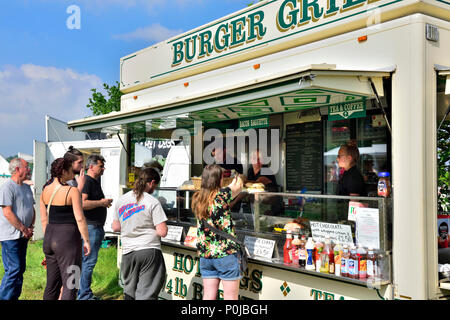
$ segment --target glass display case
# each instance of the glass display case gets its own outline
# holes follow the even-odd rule
[[[251,258],[259,263],[280,268],[304,272],[363,285],[379,285],[391,283],[391,212],[391,198],[371,197],[355,197],[312,194],[289,193],[253,192],[244,191],[231,203],[233,221],[239,239],[245,242],[247,238],[271,240],[274,244],[272,254],[270,259],[252,253]],[[310,236],[314,241],[315,245],[314,255],[320,256],[319,250],[329,236],[332,248],[339,242],[341,246],[340,251],[336,252],[340,257],[343,253],[343,247],[348,246],[349,254],[353,246],[359,263],[363,263],[361,269],[367,268],[367,258],[368,250],[372,248],[376,258],[369,262],[369,268],[375,263],[374,276],[348,277],[339,274],[306,269],[300,265],[293,263],[287,263],[283,260],[287,230],[300,239],[304,236],[306,241]],[[162,204],[168,218],[168,225],[184,226],[182,243],[190,228],[196,227],[197,222],[191,209],[191,199],[196,190],[183,190],[172,188],[161,188],[153,194]],[[298,245],[297,250],[303,246]]]

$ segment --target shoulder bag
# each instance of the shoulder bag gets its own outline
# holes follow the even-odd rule
[[[207,223],[206,220],[201,220],[202,224],[205,229],[209,229],[218,235],[229,240],[233,241],[238,244],[240,248],[239,250],[240,270],[243,275],[246,271],[248,267],[248,259],[250,255],[248,250],[243,242],[239,240],[235,237],[224,231],[216,228]]]

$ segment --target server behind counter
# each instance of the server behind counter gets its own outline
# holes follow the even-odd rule
[[[336,193],[337,195],[354,196],[367,196],[366,184],[362,175],[356,165],[359,158],[359,151],[356,145],[351,144],[347,144],[341,146],[338,153],[337,159],[339,167],[344,169],[344,173],[343,173],[338,182]]]

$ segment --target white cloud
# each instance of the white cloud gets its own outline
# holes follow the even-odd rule
[[[115,35],[112,37],[115,39],[124,40],[126,41],[143,40],[151,42],[160,42],[168,39],[179,34],[183,33],[183,29],[178,29],[172,30],[167,28],[163,26],[158,23],[156,23],[149,26],[137,29],[131,32],[123,34]]]
[[[71,69],[65,69],[27,64],[20,66],[5,66],[0,69],[0,134],[2,138],[0,144],[0,153],[6,156],[13,155],[18,152],[32,153],[32,143],[34,139],[42,141],[45,137],[45,115],[49,115],[58,119],[66,121],[82,118],[90,115],[91,111],[86,106],[91,96],[90,88],[101,88],[102,82],[98,76],[90,74],[79,73]]]

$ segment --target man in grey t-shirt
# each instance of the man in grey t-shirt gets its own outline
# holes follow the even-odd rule
[[[0,218],[0,242],[2,246],[2,258],[5,271],[0,287],[0,300],[17,300],[21,294],[23,281],[23,276],[26,266],[26,256],[28,240],[33,236],[33,232],[35,219],[34,200],[32,192],[29,185],[23,183],[29,174],[30,170],[27,162],[24,159],[16,158],[10,161],[9,169],[12,175],[10,179],[0,187],[0,205],[1,209]]]

